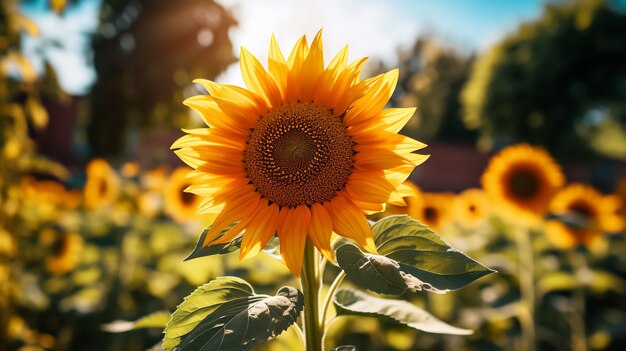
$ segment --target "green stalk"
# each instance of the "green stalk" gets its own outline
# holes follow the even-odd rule
[[[320,288],[319,255],[314,246],[307,238],[304,255],[301,279],[302,288],[304,295],[304,314],[303,318],[306,346],[306,351],[322,351],[322,332],[320,328],[319,294]]]
[[[573,291],[572,300],[572,313],[570,317],[571,341],[573,351],[588,351],[586,332],[585,318],[586,310],[585,284],[582,280],[579,286]],[[582,248],[576,248],[571,251],[570,256],[570,262],[573,269],[573,273],[578,277],[579,281],[581,276],[588,273],[587,260],[585,256],[585,252],[581,252]]]
[[[534,250],[531,238],[532,233],[531,230],[523,230],[517,233],[516,241],[518,252],[519,275],[520,291],[521,295],[519,319],[522,331],[522,350],[532,351],[536,350],[535,307],[536,309],[534,278],[535,280],[534,263]]]

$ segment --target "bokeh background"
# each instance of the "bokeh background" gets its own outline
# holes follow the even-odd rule
[[[146,350],[158,344],[162,332],[159,328],[116,333],[127,322],[157,311],[171,311],[198,285],[221,275],[240,275],[262,292],[272,292],[286,283],[297,284],[282,264],[266,254],[240,263],[236,254],[182,262],[211,218],[195,216],[198,199],[184,192],[186,170],[168,147],[183,133],[179,129],[201,127],[201,119],[181,104],[184,98],[207,92],[191,81],[200,77],[242,86],[238,63],[239,47],[244,45],[264,63],[272,32],[286,52],[301,34],[311,37],[322,27],[327,61],[344,45],[349,43],[351,60],[367,55],[366,76],[400,67],[400,78],[389,107],[419,107],[402,132],[428,144],[430,159],[409,178],[421,190],[420,211],[412,214],[439,230],[443,239],[500,272],[448,295],[415,295],[413,301],[449,323],[477,330],[469,337],[439,336],[367,318],[337,318],[326,345],[354,344],[358,350],[523,350],[525,345],[520,317],[520,249],[515,237],[524,228],[496,215],[486,215],[480,225],[467,225],[453,210],[458,193],[481,186],[480,178],[494,154],[508,146],[525,142],[545,149],[556,159],[569,183],[582,183],[595,188],[617,218],[614,227],[598,229],[599,244],[566,249],[549,241],[541,230],[533,230],[531,248],[536,273],[531,281],[536,297],[536,342],[539,350],[626,350],[626,244],[623,225],[626,199],[626,1],[619,0],[559,1],[523,0],[375,1],[199,0],[3,0],[0,6],[0,350]],[[265,348],[277,350],[294,350],[294,336],[288,333]],[[481,204],[491,213],[489,201]]]

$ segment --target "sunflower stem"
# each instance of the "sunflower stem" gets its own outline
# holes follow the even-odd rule
[[[587,351],[586,329],[585,320],[586,308],[585,287],[584,280],[577,289],[574,290],[571,298],[572,312],[570,319],[571,340],[572,350],[577,351]],[[574,273],[578,278],[580,280],[589,274],[588,269],[587,260],[584,253],[581,248],[575,248],[570,254],[570,263]]]
[[[319,294],[321,285],[320,280],[319,264],[320,258],[313,244],[307,239],[304,255],[301,278],[301,282],[305,301],[303,318],[306,346],[306,351],[322,351],[322,333],[320,326]]]
[[[535,277],[534,266],[534,251],[531,238],[532,230],[528,229],[516,233],[516,241],[518,252],[519,276],[520,292],[521,296],[519,318],[522,333],[521,350],[527,351],[532,351],[536,350],[536,345],[535,310],[535,290],[534,281]]]
[[[333,282],[330,286],[323,303],[321,311],[320,328],[323,334],[322,339],[322,344],[325,338],[327,323],[327,316],[328,310],[330,306],[334,295],[336,291],[343,281],[346,276],[346,274],[342,269]]]

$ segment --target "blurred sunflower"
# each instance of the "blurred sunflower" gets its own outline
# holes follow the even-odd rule
[[[56,275],[60,275],[69,272],[75,268],[81,257],[83,245],[83,240],[81,236],[75,233],[60,232],[47,228],[41,231],[41,240],[44,245],[49,245],[50,253],[46,260],[46,268],[49,273]]]
[[[446,193],[422,193],[422,202],[416,203],[419,207],[415,208],[409,207],[408,213],[412,217],[418,220],[432,229],[436,231],[441,230],[446,225],[447,225],[452,217],[452,206],[454,199],[453,195]]]
[[[292,272],[299,276],[307,236],[324,255],[332,257],[330,239],[332,232],[353,239],[366,250],[372,252],[376,250],[365,212],[383,211],[385,203],[404,204],[398,188],[417,165],[425,161],[428,156],[412,153],[426,145],[397,133],[413,114],[414,108],[384,109],[397,83],[398,69],[363,81],[358,78],[366,58],[347,64],[348,46],[341,50],[325,69],[323,60],[322,37],[320,30],[309,47],[305,36],[299,39],[286,60],[273,37],[270,44],[268,71],[245,49],[241,49],[240,61],[243,78],[247,89],[197,79],[210,94],[189,98],[184,103],[199,113],[210,128],[190,130],[172,146],[180,158],[193,168],[191,192],[204,197],[198,213],[219,213],[204,242],[205,246],[230,241],[246,228],[239,255],[243,258],[259,253],[276,231],[280,240],[281,255]],[[239,223],[220,237],[220,232],[234,221]]]
[[[98,210],[112,204],[118,196],[119,188],[119,180],[117,174],[105,160],[101,159],[94,159],[87,164],[86,171],[87,179],[84,190],[85,207],[90,210]]]
[[[481,179],[482,185],[484,189],[493,202],[494,208],[503,216],[521,225],[532,225],[538,223],[544,216],[551,199],[564,184],[564,177],[560,167],[545,150],[525,144],[518,144],[506,148],[492,158]]]
[[[405,204],[404,206],[390,204],[386,206],[385,213],[386,215],[403,214],[409,215],[411,217],[415,218],[421,213],[421,209],[423,206],[422,193],[420,189],[411,181],[407,180],[400,187],[404,187],[404,190],[401,190]]]
[[[485,223],[489,216],[491,211],[490,203],[487,196],[483,190],[479,189],[467,189],[461,193],[455,198],[453,207],[454,217],[459,223],[462,226],[466,228],[475,228]]]
[[[559,217],[559,220],[549,220],[546,225],[546,233],[550,241],[558,248],[567,249],[580,245],[591,245],[602,236],[602,232],[624,230],[624,221],[616,212],[619,201],[614,197],[606,197],[590,186],[573,183],[562,190],[555,196],[550,205],[550,214]]]
[[[196,212],[202,199],[200,197],[185,191],[193,183],[187,178],[187,174],[190,172],[188,168],[180,167],[173,171],[164,189],[164,198],[165,212],[177,221],[182,222],[188,221],[196,218]]]

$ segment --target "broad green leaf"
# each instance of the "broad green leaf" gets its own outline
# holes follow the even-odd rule
[[[400,270],[423,282],[427,283],[438,290],[455,290],[461,288],[477,279],[489,274],[495,271],[486,267],[446,244],[434,231],[405,215],[385,217],[372,226],[376,246],[380,255],[384,255],[400,264]]]
[[[352,244],[345,244],[338,247],[335,252],[338,264],[345,271],[348,278],[360,286],[375,292],[383,294],[396,295],[401,295],[408,291],[414,292],[423,290],[440,293],[448,292],[445,290],[439,290],[407,273],[401,270],[400,264],[394,260],[384,256],[365,253],[361,252],[359,248]]]
[[[126,332],[126,331],[144,328],[164,328],[170,318],[170,312],[166,311],[159,311],[145,316],[135,321],[131,321],[117,320],[103,325],[102,330],[113,333]]]
[[[189,350],[223,350],[249,350],[258,343],[266,341],[277,336],[294,323],[303,307],[303,294],[293,287],[283,287],[273,296],[255,294],[251,286],[242,279],[235,277],[220,277],[200,287],[185,299],[172,316],[165,329],[164,348],[169,351],[176,350],[184,351]]]
[[[384,299],[371,296],[359,291],[350,289],[341,289],[334,296],[333,301],[338,315],[356,315],[371,316],[391,320],[425,332],[434,333],[460,335],[468,335],[473,333],[473,331],[452,326],[438,319],[429,313],[414,305],[402,300]]]

